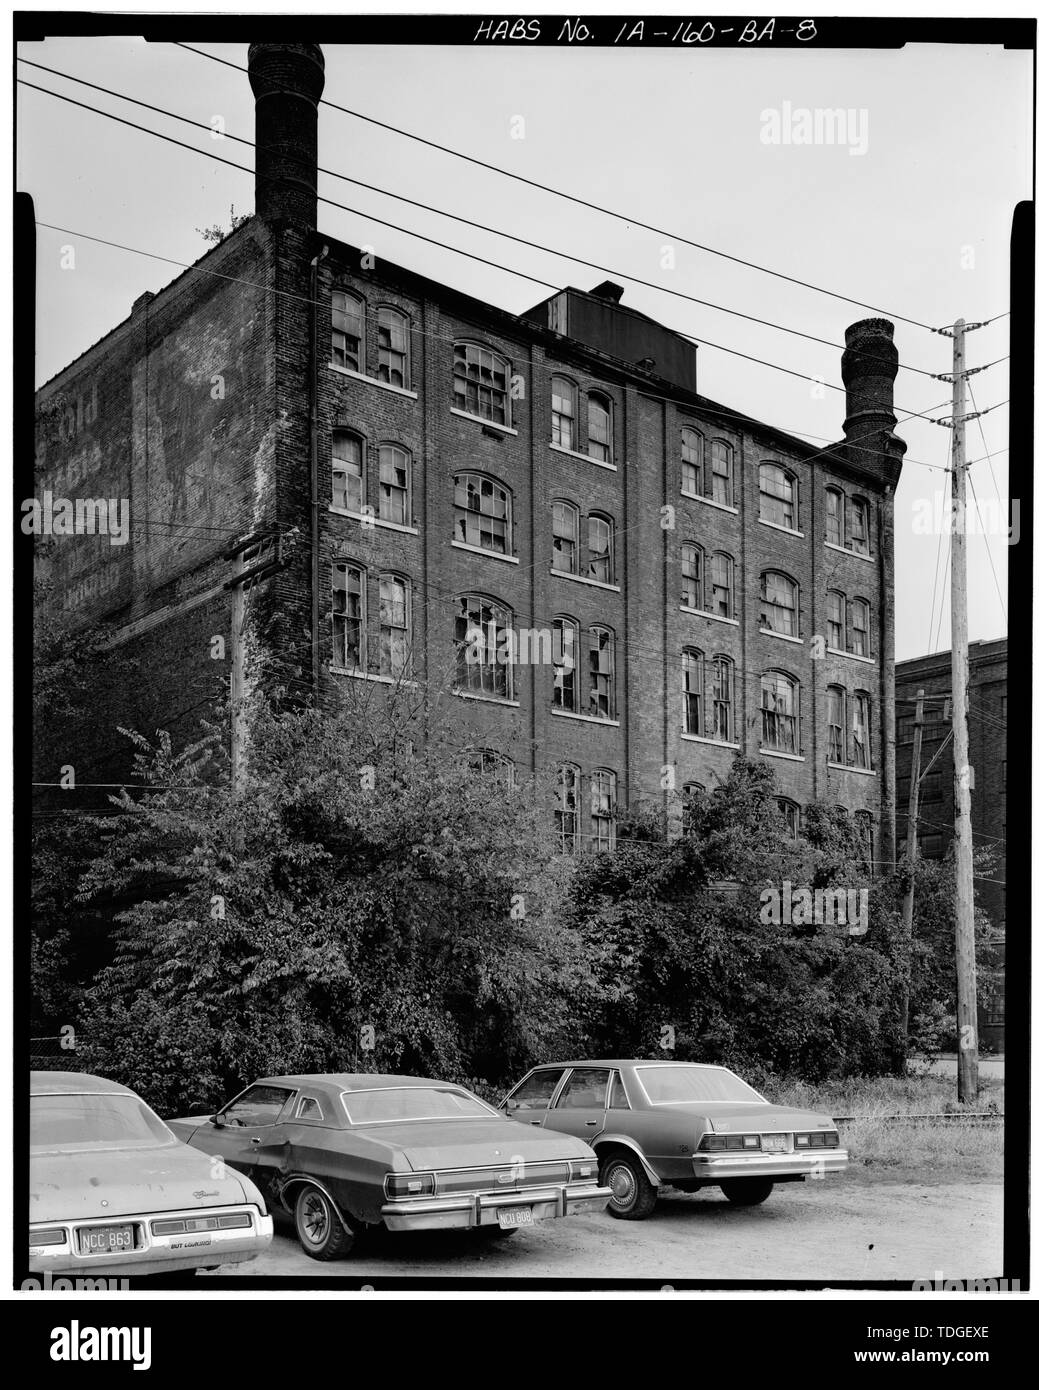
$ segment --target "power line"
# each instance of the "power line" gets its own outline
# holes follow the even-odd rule
[[[916,320],[827,289],[815,284],[776,271],[652,225],[502,168],[341,105],[323,97],[320,104],[392,132],[505,177],[652,233],[758,271],[898,321],[932,332],[938,332],[936,328]],[[175,46],[248,75],[248,68],[177,41]]]
[[[530,240],[327,168],[315,165],[318,172],[470,227],[535,250],[668,295],[839,351],[844,351],[844,345],[661,285],[636,276]],[[212,126],[51,67],[19,57],[18,61],[201,130],[212,133]],[[221,137],[255,150],[268,148],[224,130]],[[899,369],[938,380],[940,374],[899,362]],[[288,155],[290,161],[305,167],[310,163],[306,160]],[[882,360],[870,354],[860,354],[864,360]],[[98,114],[111,114],[87,106]],[[61,94],[49,92],[47,94],[61,98]],[[42,92],[47,89],[33,87]]]
[[[969,483],[976,510],[982,523],[981,530],[983,539],[999,601],[1003,612],[1005,622],[1008,622],[1007,608],[1004,601],[989,542],[972,477],[968,470],[966,475]]]
[[[316,200],[398,232],[481,264],[560,293],[563,287],[543,279],[412,230],[321,195],[316,195]],[[255,177],[254,171],[214,153],[198,149],[182,141],[124,118],[19,78],[19,84],[138,131],[163,142],[172,144],[205,159],[210,159]],[[844,388],[820,378],[737,350],[698,335],[694,338],[677,330],[670,330],[695,345],[707,346],[744,360],[765,366],[804,381],[839,392]],[[929,415],[899,406],[905,418],[920,418],[934,425],[940,424]]]

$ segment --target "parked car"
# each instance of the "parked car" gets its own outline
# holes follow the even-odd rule
[[[599,1179],[612,1190],[607,1210],[620,1219],[642,1219],[652,1212],[662,1185],[690,1193],[715,1184],[736,1205],[755,1205],[767,1199],[774,1184],[824,1176],[844,1170],[849,1162],[832,1119],[821,1114],[771,1104],[727,1068],[713,1065],[647,1060],[594,1060],[535,1066],[507,1095],[500,1106],[511,1117],[541,1130],[579,1135],[591,1144],[599,1160]]]
[[[273,1222],[255,1185],[237,1172],[216,1170],[208,1158],[180,1142],[138,1095],[116,1082],[83,1073],[32,1072],[30,1088],[30,1204],[29,1267],[35,1273],[49,1272],[54,1276],[138,1276],[190,1271],[253,1260],[273,1239]]]
[[[339,1074],[277,1076],[260,1079],[208,1119],[182,1118],[168,1121],[173,1132],[199,1150],[218,1155],[256,1182],[270,1202],[292,1215],[303,1251],[320,1261],[348,1254],[362,1232],[381,1225],[394,1232],[468,1227],[500,1236],[540,1220],[603,1209],[612,1194],[598,1183],[596,1156],[583,1139],[521,1127],[460,1086],[408,1076]]]

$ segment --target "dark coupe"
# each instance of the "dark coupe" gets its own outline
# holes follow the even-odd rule
[[[599,1160],[600,1181],[611,1189],[609,1213],[623,1219],[642,1219],[652,1212],[662,1185],[690,1193],[715,1184],[734,1205],[754,1205],[766,1200],[775,1183],[799,1181],[843,1171],[849,1162],[832,1119],[824,1115],[771,1104],[727,1068],[713,1065],[645,1060],[594,1060],[537,1066],[507,1096],[500,1107],[511,1117],[543,1130],[579,1136],[591,1144]]]
[[[535,1221],[605,1208],[611,1192],[598,1184],[596,1156],[583,1140],[564,1133],[543,1133],[517,1124],[460,1086],[407,1076],[335,1074],[277,1076],[260,1079],[208,1119],[182,1118],[167,1122],[178,1138],[248,1175],[274,1206],[292,1215],[303,1251],[318,1261],[348,1254],[363,1231],[383,1225],[392,1232],[468,1227],[503,1236]]]

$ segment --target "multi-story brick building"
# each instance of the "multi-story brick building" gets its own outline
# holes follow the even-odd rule
[[[126,320],[41,389],[38,488],[75,499],[86,494],[129,499],[133,532],[125,546],[82,535],[49,546],[47,565],[56,592],[78,622],[109,624],[114,644],[134,652],[139,677],[111,693],[112,724],[179,729],[220,686],[224,635],[246,681],[277,680],[326,701],[346,682],[449,681],[470,730],[476,760],[509,762],[555,792],[559,828],[570,843],[611,844],[617,806],[643,796],[681,815],[682,793],[724,777],[736,749],[770,758],[792,827],[807,800],[832,799],[869,824],[878,863],[894,860],[895,742],[892,506],[905,446],[894,434],[893,385],[898,363],[891,323],[876,318],[851,325],[841,366],[848,399],[844,438],[821,450],[697,393],[695,343],[625,306],[619,285],[565,290],[518,317],[316,231],[317,102],[324,82],[320,49],[302,45],[253,45],[248,64],[257,103],[257,213],[157,295],[142,295]],[[526,661],[492,660],[504,632],[555,636]],[[107,781],[117,773],[108,744],[91,755]]]
[[[1006,880],[1007,638],[969,643],[968,654],[968,739],[973,779],[971,818],[976,856],[983,850],[986,863],[976,863],[976,898],[996,929],[997,940],[988,950],[985,963],[1000,976],[996,997],[979,1009],[979,1030],[983,1041],[996,1048],[1002,1048],[1004,1021],[1002,974],[1004,959]],[[951,693],[951,653],[946,651],[899,662],[896,667],[897,737],[897,811],[900,849],[905,837],[909,801],[916,699],[924,691],[921,772],[927,771],[921,781],[918,808],[918,846],[922,857],[943,859],[954,837],[954,769],[951,742],[940,752],[949,729],[948,710]]]

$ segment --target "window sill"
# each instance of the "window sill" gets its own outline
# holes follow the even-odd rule
[[[790,643],[800,645],[804,645],[804,639],[779,632],[769,628],[759,627],[759,633]]]
[[[358,668],[342,668],[329,663],[328,670],[333,674],[370,682],[388,685],[399,685],[409,687],[418,687],[416,681],[402,677],[387,676],[379,673],[365,671]]]
[[[876,659],[862,656],[842,649],[834,648],[828,645],[826,650],[828,654],[834,655],[864,664],[875,665]]]
[[[738,751],[741,745],[738,743],[717,739],[713,739],[683,732],[680,736],[682,740],[689,741],[721,748]]]
[[[618,466],[614,463],[596,459],[588,455],[564,447],[553,442],[549,442],[549,447],[552,451],[593,464],[595,466],[611,471],[618,472]]]
[[[827,759],[827,768],[831,770],[854,773],[867,776],[875,777],[877,774],[876,770],[849,765],[841,764],[833,762]]]
[[[874,564],[875,560],[874,556],[867,552],[860,552],[847,547],[835,544],[828,541],[824,541],[824,547],[840,554],[851,556],[869,563]]]
[[[620,585],[605,582],[559,570],[553,568],[549,572],[554,576],[570,580],[582,584],[608,591],[620,593]]]
[[[365,530],[378,528],[391,530],[401,533],[418,536],[419,532],[416,527],[392,522],[367,513],[361,513],[329,504],[328,511],[332,514],[359,521]]]
[[[412,390],[395,385],[342,366],[331,362],[327,364],[329,369],[336,373],[383,390],[412,399],[418,400],[418,393]]]
[[[805,538],[805,533],[800,530],[769,521],[759,516],[758,521],[761,525],[787,535],[799,538]]]
[[[806,762],[805,755],[794,755],[778,750],[770,749],[759,745],[759,754],[763,756],[771,757],[789,761]]]
[[[507,563],[518,564],[518,557],[503,554],[486,548],[452,540],[451,547],[457,549]]]
[[[613,727],[620,727],[620,720],[609,719],[562,710],[552,706],[549,713],[554,717],[578,721],[600,726]]]
[[[681,490],[680,495],[691,500],[695,500],[702,504],[735,516],[740,514],[738,508],[727,504],[720,503],[711,498],[702,495]]]
[[[712,621],[734,626],[739,626],[739,621],[736,619],[725,617],[706,610],[702,610],[684,605],[680,605],[680,611],[693,615],[705,618]]]
[[[506,425],[482,416],[472,414],[453,406],[450,409],[450,413],[460,418],[472,421],[484,427],[507,435],[518,436],[518,430]]]
[[[452,693],[459,698],[477,702],[487,703],[497,706],[520,708],[520,702],[513,698],[504,698],[476,693],[455,688]]]

